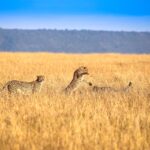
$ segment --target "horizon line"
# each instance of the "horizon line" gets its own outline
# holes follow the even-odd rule
[[[116,30],[110,29],[111,30],[107,29],[94,29],[80,28],[82,29],[76,28],[48,28],[42,27],[44,28],[40,27],[42,28],[18,28],[10,27],[4,28],[6,27],[0,27],[0,29],[5,30],[35,30],[33,31],[40,30],[49,30],[64,31],[87,31],[102,32],[133,32],[142,33],[146,33],[144,32],[150,33],[150,30],[118,30],[120,29]]]

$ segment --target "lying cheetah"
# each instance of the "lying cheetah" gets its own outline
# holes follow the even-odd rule
[[[66,87],[64,91],[66,92],[64,93],[70,94],[77,90],[82,84],[83,83],[85,79],[84,80],[85,75],[88,75],[89,74],[88,71],[87,67],[82,66],[80,67],[74,71],[73,78],[69,85]]]
[[[36,80],[31,82],[19,81],[15,80],[9,81],[6,83],[2,89],[3,90],[7,90],[10,94],[13,93],[27,95],[32,94],[38,92],[40,92],[43,82],[45,78],[44,76],[37,76]]]
[[[100,92],[125,92],[129,90],[132,85],[132,82],[129,82],[127,86],[120,89],[116,89],[112,87],[105,87],[93,86],[91,82],[89,82],[89,86],[92,86],[92,91],[99,93]]]

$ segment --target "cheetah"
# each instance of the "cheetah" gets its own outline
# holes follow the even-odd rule
[[[88,68],[83,66],[80,67],[74,71],[73,78],[67,87],[64,89],[65,93],[70,94],[74,92],[81,86],[84,81],[85,83],[85,75],[89,75],[88,70]]]
[[[97,93],[104,92],[127,92],[130,88],[132,86],[132,82],[129,82],[127,86],[120,89],[116,89],[112,87],[107,86],[109,87],[105,87],[93,86],[94,85],[90,82],[89,81],[89,86],[92,86],[92,91]]]
[[[27,95],[35,93],[40,92],[42,85],[45,79],[45,77],[41,75],[38,75],[35,81],[28,82],[24,81],[20,81],[16,80],[8,81],[3,87],[1,91],[6,90],[9,92],[7,93],[13,94],[11,93],[20,94]]]

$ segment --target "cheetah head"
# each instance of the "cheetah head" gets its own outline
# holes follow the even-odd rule
[[[45,80],[45,76],[41,75],[38,75],[36,81],[39,82],[43,82]]]
[[[88,68],[83,66],[79,67],[79,68],[75,70],[74,75],[74,77],[78,78],[83,76],[84,75],[88,75],[89,73],[88,72]]]

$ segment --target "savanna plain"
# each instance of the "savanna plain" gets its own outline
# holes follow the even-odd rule
[[[36,75],[45,75],[45,80],[41,92],[36,94],[27,96],[19,95],[11,95],[11,96],[4,92],[0,92],[0,150],[84,150],[150,150],[150,55],[145,55],[100,54],[63,54],[41,53],[8,53],[0,52],[0,78],[1,88],[8,81],[13,80],[30,81],[35,80]],[[86,84],[81,87],[80,92],[72,95],[65,95],[62,90],[68,85],[72,78],[73,72],[80,66],[87,66],[90,74],[85,78],[94,84],[100,86],[110,86],[116,88],[120,88],[126,86],[131,80],[132,86],[128,92],[108,92],[96,93],[92,92],[91,87],[86,85]]]

